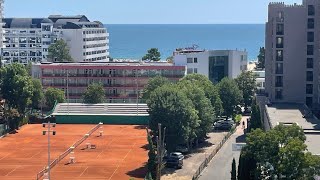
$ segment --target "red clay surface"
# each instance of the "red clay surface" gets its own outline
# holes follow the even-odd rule
[[[129,180],[131,176],[135,179],[143,179],[146,172],[145,164],[147,161],[147,150],[144,148],[147,143],[146,136],[146,130],[140,126],[116,125],[103,125],[103,128],[99,129],[95,132],[79,146],[75,150],[75,164],[68,164],[70,155],[66,157],[57,165],[51,171],[51,180],[62,180],[66,179],[71,180],[80,179],[93,180],[97,179],[116,180]],[[47,163],[47,136],[42,136],[43,125],[25,125],[18,133],[10,135],[4,138],[0,139],[0,180],[15,180],[36,179],[37,173],[45,167]],[[58,124],[55,129],[57,132],[56,136],[51,136],[51,160],[56,158],[96,125],[60,125]],[[96,145],[96,149],[85,149],[87,143]],[[98,137],[100,129],[104,131],[103,136]]]

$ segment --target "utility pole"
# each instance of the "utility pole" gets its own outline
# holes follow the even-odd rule
[[[138,111],[139,97],[138,83],[138,74],[139,70],[137,68],[136,75],[136,90],[137,96],[136,96],[137,110],[137,116],[139,114]]]
[[[159,136],[158,134],[157,139],[157,160],[158,158],[157,171],[156,180],[160,180],[161,178],[161,172],[163,163],[162,163],[164,155],[165,145],[164,147],[165,133],[166,128],[164,128],[163,136],[162,134],[162,130],[160,122],[158,125]]]
[[[48,121],[48,123],[43,123],[43,125],[44,129],[47,125],[48,130],[43,131],[43,135],[46,135],[47,132],[48,137],[47,135],[48,139],[48,166],[47,164],[48,175],[47,180],[50,180],[50,134],[51,132],[54,136],[56,133],[56,131],[54,130],[50,130],[51,126],[54,128],[56,125],[56,123],[50,123],[50,119]],[[50,118],[50,117],[52,116],[48,117]]]
[[[67,110],[69,116],[69,71],[67,68],[67,81],[66,86],[67,84]]]

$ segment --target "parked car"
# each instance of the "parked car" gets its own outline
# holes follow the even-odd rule
[[[214,125],[214,129],[217,130],[230,130],[231,128],[234,124],[234,122],[232,121],[226,120],[224,121],[220,121],[215,123]]]
[[[179,145],[178,147],[177,145],[176,151],[179,152],[184,153],[188,153],[189,151],[188,147],[187,147],[183,145]]]
[[[182,168],[183,164],[184,156],[182,153],[178,152],[174,152],[170,153],[167,157],[166,155],[163,159],[164,163],[165,161],[166,167]]]
[[[184,155],[180,152],[173,152],[169,154],[169,157],[172,158],[180,159],[184,159]]]
[[[165,162],[167,168],[168,167],[172,167],[177,169],[180,168],[178,169],[182,168],[183,164],[183,159],[178,159],[170,158]]]

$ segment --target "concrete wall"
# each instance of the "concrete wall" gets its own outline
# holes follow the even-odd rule
[[[85,115],[78,115],[80,116],[74,115],[65,116],[61,115],[55,115],[56,123],[63,124],[97,124],[101,122],[104,124],[108,124],[125,125],[148,125],[149,121],[149,116],[102,116],[93,115],[95,116]]]

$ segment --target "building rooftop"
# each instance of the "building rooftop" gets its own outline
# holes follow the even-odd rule
[[[4,18],[3,21],[5,24],[4,28],[41,28],[41,23],[53,23],[50,19],[46,18]]]
[[[309,110],[306,106],[302,104],[282,103],[280,104],[273,104],[270,106],[266,106],[266,110],[270,120],[270,124],[272,128],[281,123],[289,125],[295,123],[303,129],[304,129],[305,134],[307,139],[306,142],[308,149],[312,154],[320,154],[320,140],[319,142],[320,134],[320,121],[316,117],[311,114]]]
[[[47,63],[49,62],[43,63],[37,63],[34,65],[47,66],[85,66],[177,66],[172,63],[164,62],[166,61],[163,61],[159,62],[92,62],[86,63],[88,62],[74,63]]]
[[[3,21],[5,24],[4,28],[41,28],[41,23],[52,23],[55,28],[68,29],[79,29],[87,27],[94,28],[102,28],[103,24],[102,23],[98,21],[90,22],[88,18],[84,15],[70,16],[55,15],[51,15],[47,18],[4,18]]]
[[[123,115],[130,116],[149,116],[148,111],[147,113],[148,108],[147,104],[139,104],[117,103],[113,103],[93,104],[71,103],[61,103],[57,104],[52,114],[53,115],[102,115],[123,116]]]

